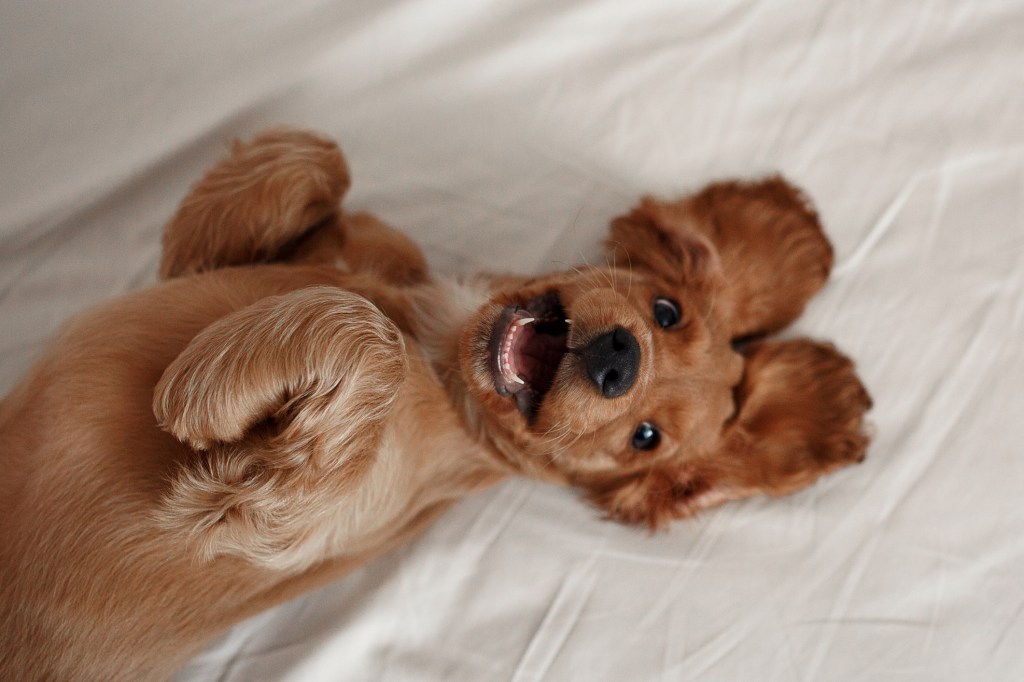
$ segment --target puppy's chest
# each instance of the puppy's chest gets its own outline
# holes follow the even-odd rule
[[[409,370],[387,422],[381,455],[400,458],[418,485],[444,485],[438,479],[482,461],[479,444],[467,434],[461,419],[442,383],[434,372],[422,348],[409,344]]]
[[[479,445],[467,435],[443,388],[426,361],[415,348],[410,348],[410,369],[400,389],[385,426],[385,432],[372,464],[351,495],[340,526],[345,527],[343,545],[350,549],[368,537],[379,538],[380,532],[397,533],[423,510],[441,501],[457,499],[480,487],[489,475]]]

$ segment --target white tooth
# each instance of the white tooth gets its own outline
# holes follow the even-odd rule
[[[525,383],[523,379],[521,379],[518,375],[512,374],[512,379],[517,383],[521,385],[525,385]]]
[[[566,324],[570,325],[572,324],[572,320],[567,318],[564,320]]]
[[[535,322],[536,318],[524,318],[517,321],[517,324],[521,327],[526,326],[524,325],[529,324]]]

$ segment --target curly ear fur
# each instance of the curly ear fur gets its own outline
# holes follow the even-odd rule
[[[854,371],[853,363],[830,345],[800,339],[791,341],[758,343],[748,347],[746,374],[737,390],[739,413],[725,429],[715,450],[681,461],[660,462],[642,470],[588,483],[590,498],[613,518],[658,529],[671,521],[724,502],[760,494],[778,496],[795,492],[837,468],[862,461],[869,441],[863,417],[872,401]]]
[[[646,197],[631,213],[612,222],[609,248],[616,257],[621,251],[635,266],[639,263],[662,275],[680,266],[686,274],[694,243],[711,244],[716,270],[721,273],[720,311],[733,338],[764,335],[783,329],[800,315],[809,299],[825,284],[833,262],[833,251],[823,232],[816,211],[801,191],[779,175],[756,182],[717,182],[679,201],[663,202]]]
[[[717,252],[711,241],[684,223],[673,222],[664,205],[649,197],[645,197],[630,213],[612,220],[611,233],[605,244],[609,260],[620,267],[645,268],[669,281],[688,286],[700,285],[721,273],[721,263]]]
[[[280,128],[261,133],[248,144],[235,140],[230,156],[213,167],[190,191],[165,229],[160,277],[169,278],[234,265],[274,261],[285,257],[319,227],[332,227],[343,195],[351,185],[349,171],[341,151],[333,141],[308,131]]]
[[[159,426],[194,449],[197,453],[176,477],[159,513],[166,527],[187,527],[205,559],[221,553],[239,554],[271,565],[292,565],[307,553],[301,550],[330,502],[356,481],[380,443],[382,428],[407,368],[402,338],[396,327],[367,300],[355,294],[327,287],[313,287],[262,300],[222,319],[201,332],[166,370],[155,389],[153,408]]]

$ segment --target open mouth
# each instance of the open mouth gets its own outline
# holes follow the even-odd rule
[[[557,292],[552,291],[532,299],[524,305],[508,305],[495,322],[489,343],[490,364],[496,391],[500,396],[513,396],[518,410],[531,419],[535,416],[544,397],[550,390],[567,349],[567,341],[570,324]]]

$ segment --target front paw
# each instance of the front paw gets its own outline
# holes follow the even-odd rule
[[[748,347],[745,377],[737,391],[739,414],[733,426],[734,437],[743,442],[744,462],[746,483],[772,495],[787,494],[808,485],[822,475],[840,467],[863,461],[869,440],[864,416],[873,403],[855,372],[853,362],[829,344],[799,339],[785,342],[764,342]]]
[[[200,332],[167,368],[154,390],[153,412],[159,427],[197,450],[208,450],[220,444],[233,444],[246,439],[265,452],[267,459],[294,461],[304,459],[329,465],[347,450],[359,450],[373,438],[389,410],[406,370],[404,343],[398,328],[367,299],[356,294],[331,287],[309,287],[258,301],[219,320]]]
[[[331,231],[317,228],[331,223],[350,184],[350,173],[343,154],[334,141],[310,131],[286,128],[266,130],[247,143],[236,141],[229,156],[210,169],[191,189],[165,228],[160,277],[170,278],[229,266],[288,260],[300,246],[310,251],[309,239]]]

